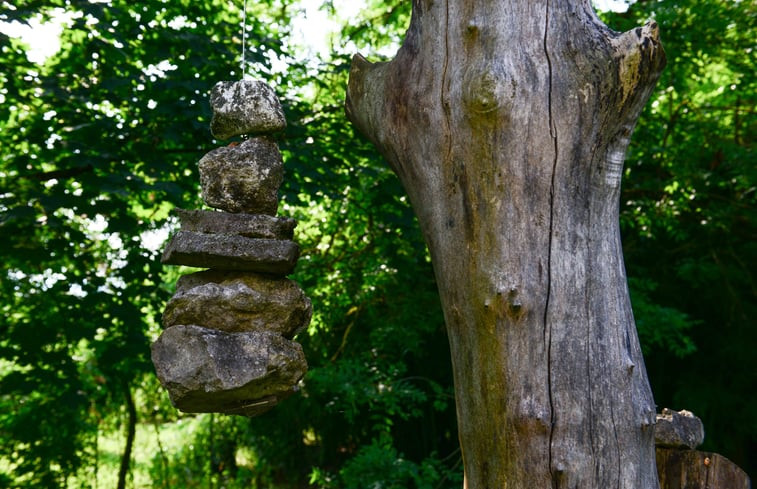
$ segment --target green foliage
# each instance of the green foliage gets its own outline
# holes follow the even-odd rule
[[[208,415],[192,418],[186,418],[178,422],[186,428],[183,432],[182,445],[176,448],[170,455],[164,452],[154,454],[150,471],[153,488],[194,488],[223,487],[229,489],[245,489],[261,487],[257,485],[250,467],[238,466],[236,454],[239,435],[239,426],[243,420],[239,418]]]
[[[159,315],[177,275],[159,265],[157,248],[146,241],[171,224],[171,208],[198,206],[195,162],[214,145],[207,132],[208,110],[204,95],[215,81],[238,76],[239,13],[222,3],[152,2],[138,4],[74,2],[64,7],[70,19],[62,35],[62,50],[40,67],[27,61],[21,44],[3,37],[2,62],[16,71],[2,77],[0,200],[2,215],[3,301],[2,438],[0,456],[17,486],[58,487],[98,459],[98,431],[121,428],[124,386],[135,392],[142,420],[172,421],[164,399],[155,401],[148,357],[150,339],[157,333]],[[294,64],[282,49],[289,4],[270,1],[256,3],[248,19],[249,71],[280,87],[290,125],[282,146],[289,170],[282,211],[299,218],[298,238],[304,250],[297,277],[313,298],[317,314],[311,328],[302,338],[312,368],[299,395],[262,419],[228,425],[212,421],[194,437],[215,430],[211,452],[220,453],[223,442],[227,461],[248,452],[256,462],[233,471],[208,472],[203,464],[209,450],[198,438],[159,455],[152,471],[156,486],[219,483],[243,486],[249,480],[260,486],[299,484],[321,469],[335,473],[380,435],[394,437],[408,455],[405,464],[432,465],[442,472],[441,462],[424,462],[432,452],[457,453],[446,340],[428,256],[398,182],[368,144],[355,136],[342,114],[343,87],[349,60],[345,53],[322,65]],[[63,3],[40,6],[29,2],[3,13],[4,22],[62,13]],[[364,20],[354,33],[355,42],[375,39]],[[393,24],[403,7],[388,16],[387,30],[396,38],[403,27]],[[273,59],[291,62],[286,73],[272,70]],[[375,5],[366,15],[379,15]]]
[[[99,433],[121,431],[125,419],[124,388],[134,393],[141,422],[176,427],[176,414],[154,379],[148,346],[159,330],[159,316],[178,276],[177,270],[159,265],[159,238],[174,226],[171,209],[199,207],[196,161],[217,144],[208,133],[207,91],[216,81],[240,77],[240,6],[222,2],[95,2],[81,1],[16,2],[0,14],[0,22],[69,15],[60,52],[41,65],[29,62],[22,42],[0,35],[0,214],[0,487],[62,487],[89,484],[80,475],[100,463]],[[288,26],[299,7],[294,0],[248,2],[248,73],[271,83],[282,98],[289,123],[281,145],[287,169],[280,213],[299,219],[296,238],[304,250],[295,275],[313,301],[315,313],[311,327],[299,336],[311,366],[299,393],[258,419],[206,416],[182,419],[182,441],[159,448],[149,472],[155,487],[200,487],[443,488],[460,486],[461,472],[447,340],[429,257],[401,185],[372,147],[344,120],[343,103],[350,55],[357,49],[383,58],[393,53],[409,20],[410,1],[371,0],[360,14],[345,20],[339,41],[328,59],[297,60]],[[752,51],[755,15],[749,2],[668,0],[634,3],[628,13],[607,16],[614,29],[630,29],[652,15],[659,22],[670,62],[633,137],[623,189],[621,221],[634,310],[658,405],[692,410],[705,420],[708,446],[751,470],[747,456],[756,439],[753,355],[755,294],[755,82]],[[333,2],[324,2],[324,9],[338,15]]]
[[[433,456],[423,460],[420,464],[404,459],[391,444],[391,438],[383,437],[361,448],[354,458],[348,461],[340,471],[339,477],[345,489],[360,489],[364,488],[381,489],[426,489],[453,488],[461,487],[462,479],[460,473],[447,469],[442,461]],[[332,487],[329,480],[325,486],[318,483],[318,487]],[[311,482],[320,482],[320,480],[315,480],[311,478]]]
[[[688,335],[688,330],[697,325],[698,321],[693,321],[684,313],[674,308],[661,305],[651,300],[651,296],[657,288],[656,283],[639,279],[629,278],[629,286],[634,312],[636,316],[636,324],[640,340],[648,356],[657,352],[671,353],[680,358],[684,357],[696,351],[696,346]]]
[[[144,375],[152,375],[148,340],[167,294],[156,249],[143,241],[166,224],[167,211],[175,205],[191,206],[197,202],[194,163],[210,145],[206,136],[208,109],[201,101],[214,80],[232,71],[225,45],[209,43],[203,26],[212,20],[216,36],[231,36],[237,12],[227,13],[220,2],[198,4],[191,2],[132,4],[124,2],[67,2],[68,26],[63,30],[61,51],[42,66],[29,63],[21,46],[2,35],[0,62],[10,70],[1,78],[3,102],[0,114],[0,259],[4,265],[0,278],[3,301],[0,323],[0,354],[4,360],[1,376],[0,457],[9,460],[18,487],[58,487],[92,456],[91,439],[101,418],[115,415],[123,401],[124,388],[134,389]],[[16,2],[14,8],[3,9],[0,20],[25,22],[38,13],[51,15],[55,2],[42,7],[34,2]],[[253,55],[252,62],[264,63],[263,55]],[[267,50],[276,53],[279,44],[271,43]]]

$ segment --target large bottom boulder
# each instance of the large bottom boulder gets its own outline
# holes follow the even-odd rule
[[[305,357],[300,345],[272,332],[256,331],[229,333],[193,325],[176,325],[166,329],[152,346],[152,358],[159,380],[169,393],[171,401],[177,409],[188,413],[215,412],[253,416],[263,413],[294,392],[307,369]]]

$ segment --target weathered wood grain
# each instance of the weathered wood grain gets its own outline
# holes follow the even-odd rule
[[[665,448],[657,448],[656,455],[657,465],[661,489],[750,489],[751,485],[749,478],[745,472],[729,460],[718,454],[693,450],[688,450]]]
[[[411,24],[402,47],[391,62],[371,64],[358,54],[353,60],[346,102],[347,114],[358,129],[375,143],[402,181],[417,214],[433,260],[450,339],[461,441],[467,488],[611,488],[642,489],[657,488],[653,439],[654,407],[629,302],[618,227],[618,198],[623,159],[633,127],[665,62],[655,23],[624,34],[612,32],[597,19],[587,0],[414,0]]]

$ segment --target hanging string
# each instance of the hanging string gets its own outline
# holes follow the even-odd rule
[[[244,0],[243,5],[243,13],[242,36],[242,44],[241,67],[241,79],[244,80],[246,72],[246,0]]]

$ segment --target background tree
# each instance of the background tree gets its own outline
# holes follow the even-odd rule
[[[333,3],[324,3],[324,10],[344,23],[327,58],[295,59],[297,39],[290,20],[301,10],[295,2],[248,2],[249,75],[271,82],[284,101],[290,125],[282,145],[287,173],[280,212],[300,219],[296,237],[305,250],[296,277],[315,301],[316,315],[310,329],[300,335],[311,367],[302,393],[260,419],[177,415],[156,383],[146,352],[178,271],[157,264],[158,245],[173,206],[198,207],[196,161],[219,143],[210,140],[206,91],[218,80],[239,78],[241,2],[62,2],[2,2],[0,21],[48,18],[58,8],[69,12],[62,50],[40,65],[27,61],[27,46],[0,33],[0,368],[0,486],[29,487],[103,487],[108,470],[116,477],[128,429],[124,381],[132,391],[137,413],[136,447],[126,482],[152,479],[154,488],[223,485],[227,487],[460,487],[460,470],[448,348],[434,278],[420,232],[399,183],[379,156],[348,126],[341,107],[352,52],[393,54],[409,22],[409,2],[375,0],[345,20]],[[621,203],[622,230],[635,314],[654,392],[660,407],[689,408],[703,417],[707,431],[706,447],[727,456],[752,472],[755,441],[751,321],[754,304],[754,78],[751,42],[755,18],[749,2],[667,0],[639,3],[607,20],[613,28],[626,30],[653,15],[660,24],[670,63],[635,133],[627,163]],[[722,148],[719,164],[709,171],[717,146]],[[143,443],[153,444],[155,452],[139,453]]]

